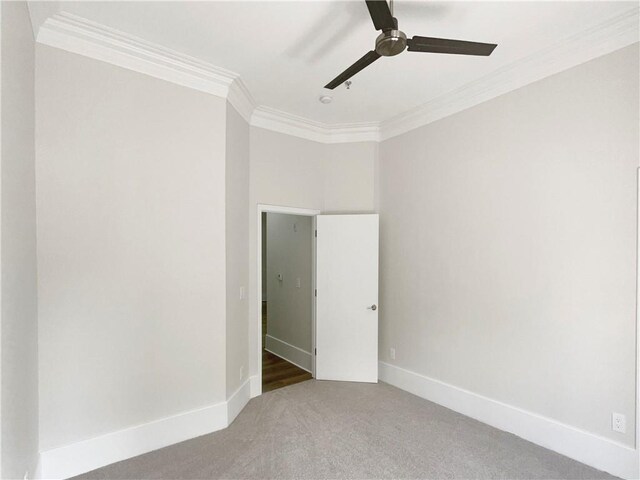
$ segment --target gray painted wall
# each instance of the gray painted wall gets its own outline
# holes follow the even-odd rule
[[[44,450],[224,401],[226,397],[225,161],[226,100],[84,57],[38,44],[36,76],[37,126],[37,193],[40,354],[40,447]]]
[[[634,445],[635,377],[637,170],[639,158],[638,44],[553,76],[380,144],[381,285],[380,354],[381,360],[628,445]],[[625,435],[611,431],[611,412],[625,413],[628,427]],[[396,348],[396,361],[389,358],[389,347]]]
[[[1,233],[1,389],[0,393],[1,443],[1,478],[23,478],[26,471],[33,477],[37,461],[38,445],[37,281],[36,242],[34,123],[34,40],[26,2],[2,2],[0,6],[1,22],[1,171],[0,229]]]

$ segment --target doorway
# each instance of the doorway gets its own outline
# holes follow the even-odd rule
[[[315,216],[269,211],[261,211],[261,219],[261,293],[261,384],[263,393],[305,381],[313,378],[314,324],[314,242]]]
[[[257,279],[255,320],[256,330],[254,357],[251,361],[258,375],[252,377],[252,396],[310,378],[363,382],[378,382],[378,254],[379,220],[377,214],[334,214],[320,215],[320,211],[258,204],[257,221]],[[295,247],[289,247],[271,261],[270,244],[272,248],[281,240],[270,240],[270,214],[285,214],[274,218],[271,227],[276,227],[278,217],[284,219],[280,232],[292,236],[298,235],[307,250],[302,263],[311,266],[311,279],[300,269],[286,269],[298,254]],[[299,318],[311,319],[311,344],[308,343],[308,327],[302,337],[305,343],[298,343],[296,335],[282,326],[282,308],[291,310],[298,303],[302,303]],[[269,360],[279,362],[268,353],[287,362],[286,368],[293,370],[293,374],[263,370],[263,355],[267,366]],[[275,305],[278,295],[284,294],[292,290],[283,308]],[[290,319],[283,324],[291,326],[296,320]],[[307,374],[301,373],[290,366],[298,367]],[[308,258],[309,239],[312,258]],[[270,293],[270,282],[276,293]],[[262,285],[266,285],[264,300]],[[263,226],[263,212],[267,214]],[[295,216],[306,217],[296,221]]]

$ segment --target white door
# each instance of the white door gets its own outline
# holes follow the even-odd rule
[[[334,380],[368,382],[378,382],[378,215],[317,215],[316,318],[316,378],[320,380]]]

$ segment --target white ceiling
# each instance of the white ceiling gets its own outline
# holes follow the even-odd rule
[[[435,2],[395,0],[395,12],[400,28],[408,34],[495,43],[499,44],[490,58],[405,52],[396,57],[382,58],[355,76],[350,90],[340,87],[330,93],[335,99],[330,105],[323,105],[318,100],[319,95],[329,92],[322,86],[372,48],[378,32],[374,30],[364,1],[334,1],[122,2],[69,2],[36,4],[32,10],[35,23],[41,23],[50,13],[65,11],[214,64],[239,74],[258,104],[328,124],[359,122],[382,121],[421,105],[523,58],[550,47],[622,13],[638,7],[638,2],[571,2],[565,1],[511,2]]]

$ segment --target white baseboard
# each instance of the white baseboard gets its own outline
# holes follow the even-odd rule
[[[254,375],[250,377],[250,398],[254,398],[260,395],[261,395],[262,391],[261,384],[261,377],[258,375]]]
[[[308,372],[311,372],[312,366],[312,357],[311,353],[297,347],[267,334],[265,344],[265,350],[291,363]]]
[[[161,419],[141,425],[121,430],[97,437],[65,446],[41,452],[35,478],[46,479],[63,479],[84,473],[120,461],[193,438],[211,433],[225,428],[232,423],[251,398],[251,387],[254,382],[253,377],[248,379],[224,402]]]
[[[65,446],[41,452],[39,465],[38,478],[47,479],[64,479],[87,472],[120,461],[180,442],[220,430],[228,425],[228,409],[227,402],[220,403],[111,433]]]
[[[639,470],[637,450],[602,437],[536,414],[474,393],[384,362],[380,362],[379,374],[380,380],[504,431],[512,433],[524,439],[598,469],[623,478],[632,479],[638,478]]]
[[[30,478],[37,479],[43,479],[45,478],[42,473],[42,467],[41,460],[42,462],[40,455],[39,456],[36,468],[33,474]]]
[[[247,379],[227,400],[227,425],[230,425],[250,400],[250,379]]]

